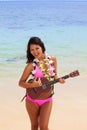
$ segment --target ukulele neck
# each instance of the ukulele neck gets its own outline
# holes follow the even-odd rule
[[[50,81],[49,84],[50,85],[54,84],[58,82],[59,82],[59,80],[60,78],[57,79],[53,80],[55,81]],[[65,79],[69,78],[69,75],[66,75],[62,77],[61,78]]]

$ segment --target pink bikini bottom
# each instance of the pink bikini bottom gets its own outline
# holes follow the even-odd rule
[[[52,97],[50,97],[48,98],[43,100],[33,99],[28,95],[26,95],[26,99],[32,102],[37,104],[38,106],[42,106],[44,103],[52,101]]]

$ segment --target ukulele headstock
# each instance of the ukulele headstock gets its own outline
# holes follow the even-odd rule
[[[69,77],[74,77],[79,75],[79,71],[78,70],[71,72],[69,75]]]

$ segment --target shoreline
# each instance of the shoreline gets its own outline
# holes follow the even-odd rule
[[[72,79],[71,78],[66,80],[66,83],[62,85],[63,84],[56,84],[55,87],[55,93],[53,97],[53,106],[51,115],[49,125],[50,130],[58,130],[56,129],[63,130],[86,130],[87,128],[87,116],[86,118],[87,112],[87,80],[87,76],[78,76]],[[18,79],[14,78],[2,78],[1,82],[0,83],[1,89],[0,93],[1,97],[0,102],[1,102],[0,109],[1,109],[0,114],[1,118],[0,119],[0,128],[4,130],[12,130],[13,128],[17,130],[22,129],[20,130],[24,129],[26,130],[30,129],[30,124],[27,112],[26,111],[25,104],[24,100],[21,104],[20,99],[24,96],[25,92],[25,90],[18,86]]]

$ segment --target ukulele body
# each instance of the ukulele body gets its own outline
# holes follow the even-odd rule
[[[42,86],[33,88],[28,88],[26,89],[26,93],[33,99],[45,99],[51,96],[52,95],[53,87],[52,85],[48,86],[45,85],[50,82],[49,81],[49,80],[45,78],[41,78]]]

